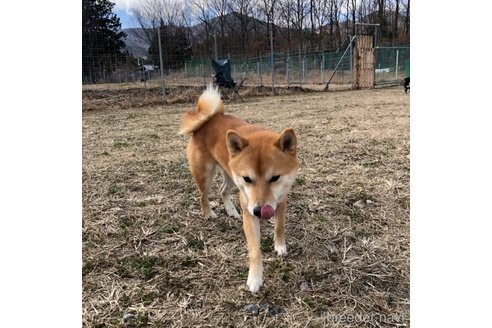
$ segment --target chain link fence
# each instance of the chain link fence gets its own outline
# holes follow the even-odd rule
[[[256,86],[296,86],[315,89],[323,89],[328,81],[330,81],[330,88],[351,88],[353,76],[352,48],[344,54],[343,50],[335,52],[326,52],[320,51],[307,53],[300,51],[292,53],[282,52],[259,54],[259,56],[246,58],[227,55],[223,56],[218,55],[219,59],[229,58],[231,60],[232,76],[236,82],[246,79],[243,85]],[[375,47],[375,85],[378,86],[402,84],[405,77],[409,76],[410,54],[410,47]],[[163,71],[164,80],[167,84],[197,86],[206,85],[213,81],[212,58],[203,57],[185,61],[182,68],[168,68]],[[105,71],[91,81],[82,81],[86,84],[115,83],[136,83],[157,82],[160,78],[160,71],[158,67],[151,65],[139,65],[136,69],[126,65],[122,65],[111,72]]]
[[[401,84],[405,77],[410,77],[410,47],[379,47],[375,49],[375,85],[388,85]]]

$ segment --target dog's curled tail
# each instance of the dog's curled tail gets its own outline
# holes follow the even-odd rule
[[[210,84],[207,88],[201,95],[198,100],[197,104],[196,111],[190,111],[185,113],[182,122],[181,128],[178,134],[191,134],[196,131],[201,127],[213,116],[219,113],[223,113],[224,111],[223,103],[219,91]]]

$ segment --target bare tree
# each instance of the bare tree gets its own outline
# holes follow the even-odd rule
[[[269,41],[270,35],[270,30],[272,29],[274,20],[275,18],[275,14],[276,0],[262,0],[260,1],[259,2],[259,11],[263,17],[266,21],[266,36],[265,40],[267,40],[266,44],[269,44],[268,39]],[[271,32],[274,33],[274,31]]]
[[[213,32],[213,28],[211,25],[211,21],[213,16],[209,9],[210,5],[210,0],[192,0],[191,2],[192,14],[197,21],[201,23],[204,29],[205,33],[205,41],[203,45],[202,40],[196,40],[196,43],[202,43],[202,52],[206,53],[210,51],[209,47],[211,43],[211,36]],[[200,30],[196,31],[197,35],[201,34]],[[195,36],[192,37],[195,39]]]
[[[210,0],[211,7],[209,8],[213,13],[215,17],[215,21],[217,21],[219,26],[217,27],[213,23],[214,33],[217,28],[220,32],[220,41],[221,39],[220,45],[221,53],[225,52],[227,48],[226,31],[226,23],[227,15],[229,12],[229,6],[227,0]]]
[[[132,8],[132,12],[135,16],[142,29],[142,33],[138,36],[140,37],[150,44],[156,35],[157,28],[165,25],[175,27],[182,26],[184,22],[182,13],[183,3],[177,0],[140,0],[136,7]]]
[[[246,56],[270,48],[270,31],[274,35],[276,50],[297,51],[300,44],[302,51],[340,48],[346,35],[356,33],[356,22],[367,23],[378,23],[382,25],[378,32],[383,32],[383,41],[390,42],[394,45],[408,39],[410,27],[410,0],[242,0],[191,0],[187,2],[180,0],[139,0],[138,6],[133,11],[142,28],[141,35],[148,43],[155,39],[158,26],[166,26],[166,32],[174,28],[182,35],[186,33],[186,39],[192,43],[193,53],[209,56],[213,52],[214,32],[217,33],[217,43],[221,55],[233,54]],[[374,27],[360,27],[367,32],[372,32]]]
[[[302,49],[304,45],[303,43],[304,39],[304,25],[306,17],[308,12],[307,8],[307,4],[305,0],[297,0],[295,6],[293,6],[293,13],[294,15],[293,26],[298,32],[299,44],[302,51]]]
[[[315,0],[313,4],[314,6],[313,11],[314,9],[314,15],[317,27],[318,27],[319,31],[318,44],[317,48],[322,50],[323,30],[324,26],[328,23],[329,0]]]
[[[342,41],[342,37],[340,31],[340,26],[339,22],[340,22],[341,9],[343,5],[343,0],[330,0],[329,12],[330,26],[330,33],[329,44],[333,47],[340,47]],[[335,40],[335,42],[332,41]]]
[[[294,0],[283,0],[279,2],[279,15],[278,15],[280,23],[287,31],[286,40],[288,53],[292,47],[291,42],[292,44],[292,32],[294,16]]]
[[[356,0],[349,0],[351,1],[352,20],[352,35],[355,35],[355,31],[356,17],[356,13],[357,7]]]
[[[395,42],[395,38],[398,38],[398,28],[399,10],[399,0],[396,0],[395,14],[393,30],[392,37],[393,46]]]
[[[149,0],[140,0],[136,7],[132,8],[132,12],[141,27],[141,33],[136,34],[138,38],[143,39],[146,43],[150,44],[155,37],[156,29],[159,25],[159,18],[160,14],[158,12],[157,2]]]
[[[410,31],[410,0],[407,0],[406,10],[405,23],[405,34],[408,38]]]
[[[335,27],[335,32],[336,46],[337,48],[341,46],[341,34],[339,22],[340,21],[341,9],[343,6],[344,0],[333,0],[334,5],[333,6],[333,15]]]
[[[256,5],[256,1],[242,0],[233,0],[230,4],[230,11],[234,16],[235,20],[231,21],[232,24],[239,22],[240,28],[240,34],[241,51],[242,55],[245,55],[250,42],[250,38],[249,34],[252,29],[251,18],[253,12],[252,8]],[[234,26],[231,26],[231,30],[235,31],[234,30]],[[234,38],[234,35],[231,36]]]

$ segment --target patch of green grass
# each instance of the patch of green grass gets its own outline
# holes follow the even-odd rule
[[[341,261],[340,257],[338,253],[334,251],[329,251],[328,254],[328,258],[335,263],[337,263]]]
[[[181,260],[181,266],[189,268],[190,267],[196,267],[198,265],[198,261],[189,257],[190,256],[186,256],[185,258]]]
[[[386,300],[388,305],[390,306],[394,305],[395,301],[395,300],[391,294],[388,294],[387,296],[387,300]]]
[[[299,185],[303,185],[305,184],[305,180],[304,176],[297,176],[295,179],[295,184]]]
[[[124,187],[116,184],[113,184],[109,186],[108,191],[109,194],[122,194],[124,191]]]
[[[120,306],[126,307],[127,306],[131,304],[131,299],[129,295],[125,293],[123,293],[120,297],[118,302]]]
[[[226,220],[218,220],[216,224],[219,231],[222,232],[226,232],[231,230],[231,227]]]
[[[410,205],[410,203],[408,197],[400,197],[402,198],[398,198],[396,201],[400,206],[401,207],[406,210],[409,209]]]
[[[381,231],[372,227],[367,226],[363,226],[363,228],[354,228],[354,230],[353,231],[356,239],[358,238],[374,236],[375,235],[380,235],[381,233]]]
[[[274,251],[273,250],[273,237],[268,235],[261,240],[261,250],[266,253]]]
[[[129,146],[129,143],[125,141],[117,141],[113,143],[113,148],[117,149],[121,149]]]
[[[355,201],[361,200],[365,202],[369,199],[371,199],[369,195],[364,191],[360,191],[356,194],[356,198]]]
[[[292,204],[292,207],[294,214],[300,216],[302,214],[303,214],[308,211],[308,206],[304,204],[296,203],[297,204]]]
[[[361,210],[357,209],[353,211],[352,211],[350,215],[350,216],[355,222],[359,223],[366,222],[368,219],[368,215],[364,212]]]
[[[177,295],[181,295],[192,288],[193,288],[193,284],[191,283],[191,279],[180,275],[171,276],[170,272],[166,272],[160,276],[156,287],[157,287],[158,291],[157,295],[153,294],[154,298],[159,296],[164,297],[170,292],[171,292]]]
[[[321,213],[314,215],[314,218],[320,221],[329,221],[329,217],[326,216],[326,213]]]
[[[181,228],[185,227],[185,225],[181,223],[176,223],[170,226],[162,227],[159,231],[165,234],[172,234],[178,232]]]
[[[118,272],[120,276],[125,277],[136,275],[145,280],[148,280],[157,274],[156,267],[161,265],[165,262],[157,256],[131,256],[119,261]]]
[[[381,164],[381,162],[377,161],[374,161],[370,162],[362,163],[362,166],[368,168],[372,168],[379,167]]]
[[[229,300],[226,299],[222,301],[220,305],[221,305],[221,308],[229,311],[232,313],[236,311],[241,307],[237,304]]]
[[[283,273],[282,271],[281,279],[282,281],[287,283],[288,282],[290,281],[290,273],[288,271],[284,271]]]
[[[178,161],[169,162],[163,169],[163,171],[167,173],[167,176],[171,176],[176,177],[174,176],[183,177],[188,177],[189,179],[190,175],[187,161],[186,159],[182,159]]]
[[[238,271],[237,276],[238,278],[242,280],[247,279],[249,271],[247,270],[250,270],[246,268],[242,268]]]
[[[100,268],[108,267],[110,265],[104,261],[105,260],[95,258],[97,259],[90,259],[83,262],[82,275],[84,276],[91,272],[97,268],[99,267]]]
[[[276,260],[270,263],[270,270],[274,271],[276,276],[279,276],[282,281],[286,283],[290,282],[292,280],[291,275],[293,271],[293,267],[292,266],[289,262],[285,261],[281,258],[276,258]]]
[[[125,214],[124,216],[120,216],[118,220],[119,220],[119,227],[122,229],[126,229],[132,227],[134,223],[134,221],[127,216]]]
[[[316,302],[309,296],[306,296],[303,300],[303,302],[307,305],[309,309],[315,309],[317,306]]]
[[[128,323],[126,326],[126,327],[137,328],[148,327],[149,325],[149,321],[148,314],[146,313],[139,313],[136,319],[129,322]]]
[[[198,251],[202,251],[205,247],[204,241],[196,238],[194,237],[189,236],[186,238],[186,242],[188,246],[191,250]]]

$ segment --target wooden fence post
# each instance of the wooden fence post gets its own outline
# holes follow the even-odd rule
[[[353,60],[354,60],[353,73],[354,89],[368,88],[373,88],[375,83],[375,51],[373,45],[373,40],[372,36],[364,35],[358,35],[356,39],[356,43]]]

